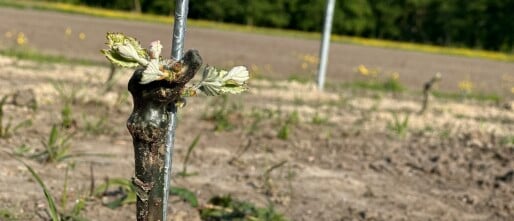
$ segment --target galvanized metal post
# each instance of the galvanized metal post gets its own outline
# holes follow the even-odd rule
[[[167,213],[167,207],[169,192],[172,160],[176,126],[177,124],[177,109],[175,104],[170,104],[169,113],[170,119],[166,136],[166,148],[165,163],[164,167],[165,171],[164,184],[164,194],[163,201],[164,199],[163,213],[164,221],[166,221]],[[172,37],[172,48],[171,57],[176,60],[180,60],[182,58],[184,45],[185,32],[188,9],[189,0],[175,0],[176,5],[174,17],[174,25]]]
[[[332,23],[335,5],[335,0],[327,0],[324,25],[322,40],[320,52],[320,58],[318,74],[318,88],[321,92],[324,87],[326,73],[327,67],[329,48]]]

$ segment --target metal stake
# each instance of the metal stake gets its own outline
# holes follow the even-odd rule
[[[320,61],[318,75],[318,89],[322,92],[324,85],[328,58],[330,39],[332,24],[333,17],[335,5],[335,0],[327,0],[325,17],[321,48],[320,53]]]
[[[174,103],[171,103],[169,109],[169,115],[171,118],[169,122],[166,137],[165,149],[164,180],[163,190],[164,194],[163,201],[164,201],[163,212],[163,220],[166,221],[167,219],[167,208],[170,184],[172,159],[176,128],[177,124],[177,109]],[[174,25],[172,43],[172,48],[171,57],[177,60],[181,60],[183,53],[185,32],[188,9],[188,0],[175,0],[176,5],[174,17]]]

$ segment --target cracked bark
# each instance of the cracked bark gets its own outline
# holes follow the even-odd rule
[[[168,125],[171,119],[170,111],[176,113],[176,108],[175,103],[181,100],[180,96],[186,83],[192,79],[202,64],[202,60],[197,50],[188,50],[181,61],[183,73],[171,82],[166,80],[155,81],[148,84],[139,84],[144,69],[139,69],[135,71],[128,84],[128,89],[132,95],[134,103],[133,111],[127,122],[127,127],[133,138],[133,142],[135,154],[135,176],[132,180],[136,189],[137,197],[137,214],[136,216],[138,221],[152,221],[163,220],[163,201],[164,195],[163,190],[165,169],[164,168],[166,136]]]

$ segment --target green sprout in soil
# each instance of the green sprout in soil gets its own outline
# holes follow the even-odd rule
[[[7,138],[11,136],[19,129],[26,127],[28,127],[32,125],[32,121],[29,119],[19,122],[21,123],[13,124],[12,122],[12,118],[10,118],[4,123],[4,116],[5,118],[4,111],[4,105],[5,105],[8,98],[6,94],[0,101],[0,138]]]
[[[193,151],[197,145],[200,139],[200,134],[198,134],[193,140],[191,144],[189,145],[184,161],[182,171],[177,174],[179,176],[184,177],[196,175],[198,173],[189,173],[187,172],[187,168],[188,162]]]
[[[61,111],[61,126],[64,128],[69,129],[73,127],[76,123],[76,122],[73,118],[73,114],[71,104],[69,103],[65,103],[64,106]]]
[[[65,220],[70,221],[84,221],[88,220],[84,218],[79,214],[85,209],[85,201],[82,199],[77,199],[75,203],[71,210],[66,210],[67,202],[67,192],[68,168],[65,174],[65,178],[63,194],[61,200],[61,207],[58,206],[56,202],[54,197],[41,178],[34,170],[34,169],[24,162],[16,158],[20,162],[25,165],[25,166],[32,176],[32,177],[36,182],[42,189],[47,203],[47,211],[51,221],[61,221]]]
[[[279,221],[286,221],[283,215],[276,212],[273,206],[269,206],[264,208],[258,207],[253,204],[249,202],[234,199],[229,195],[224,196],[216,196],[211,198],[207,204],[203,206],[200,210],[200,215],[202,220],[209,221]]]
[[[89,117],[84,114],[83,117],[83,128],[87,134],[98,135],[105,133],[109,131],[109,128],[107,124],[107,116],[96,117]]]
[[[237,104],[230,102],[228,96],[224,95],[213,100],[209,107],[213,109],[205,112],[207,113],[204,119],[210,121],[214,122],[214,131],[230,131],[236,127],[236,123],[232,116],[238,115],[237,111],[238,109]]]
[[[71,148],[71,140],[74,135],[73,133],[69,134],[62,132],[57,125],[53,125],[47,140],[42,142],[45,149],[37,153],[32,157],[38,159],[44,162],[60,162],[64,160],[73,156],[69,152]]]
[[[409,119],[410,115],[406,114],[403,119],[400,119],[397,113],[392,113],[393,119],[393,120],[388,123],[387,128],[394,132],[397,135],[402,138],[407,134],[408,130]]]
[[[291,126],[298,124],[299,120],[299,116],[297,111],[295,111],[293,112],[287,116],[286,120],[283,122],[277,134],[277,137],[280,139],[284,140],[288,140],[291,130]]]

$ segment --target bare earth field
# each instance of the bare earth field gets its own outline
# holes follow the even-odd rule
[[[251,202],[263,207],[271,206],[291,220],[406,220],[514,220],[514,111],[496,104],[463,99],[459,100],[432,99],[428,111],[418,116],[421,100],[419,95],[336,88],[323,93],[316,91],[314,85],[285,81],[289,74],[305,72],[297,55],[317,53],[317,41],[253,35],[191,28],[187,36],[187,46],[199,49],[204,61],[219,66],[238,64],[269,68],[270,72],[260,69],[267,80],[252,79],[249,92],[240,96],[230,96],[226,99],[201,97],[191,98],[180,112],[173,166],[174,170],[173,186],[184,187],[197,194],[202,208],[212,196],[230,194],[235,198]],[[103,206],[101,198],[90,196],[92,176],[97,187],[109,178],[130,178],[133,174],[133,154],[131,137],[124,125],[132,109],[131,98],[125,87],[131,74],[130,70],[120,70],[109,91],[105,82],[110,68],[60,64],[42,64],[0,56],[0,96],[9,95],[4,110],[4,126],[9,120],[14,124],[30,119],[33,125],[20,128],[9,137],[0,139],[0,211],[23,220],[47,220],[45,199],[43,193],[26,168],[7,153],[16,153],[37,171],[57,200],[62,196],[66,166],[73,162],[68,181],[68,206],[78,199],[88,199],[82,215],[90,220],[135,220],[135,204],[129,204],[113,210]],[[437,71],[447,73],[439,88],[456,91],[457,82],[467,78],[478,83],[477,87],[491,92],[507,94],[501,86],[503,75],[511,76],[514,64],[473,59],[336,44],[332,46],[329,79],[339,83],[354,78],[353,69],[360,64],[400,73],[402,82],[415,89]],[[105,31],[125,32],[145,42],[157,39],[166,39],[170,34],[167,26],[144,23],[117,21],[47,12],[0,9],[0,33],[15,29],[26,33],[30,46],[45,52],[98,60],[105,59],[97,53],[103,46]],[[80,155],[55,163],[45,163],[28,157],[42,150],[53,124],[62,125],[65,100],[71,101],[71,126],[60,129],[63,134],[72,134],[70,154]],[[171,197],[170,220],[200,220],[197,209],[175,197]],[[198,134],[200,139],[188,162],[188,171],[198,174],[182,178],[177,174],[183,167],[188,146]],[[75,38],[79,31],[88,35],[83,41],[65,39],[65,27],[72,27]],[[33,97],[39,107],[34,110],[25,105]],[[403,127],[398,125],[406,118],[409,122]]]

